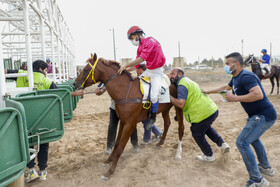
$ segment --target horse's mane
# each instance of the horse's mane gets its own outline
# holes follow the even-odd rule
[[[103,58],[100,58],[99,61],[100,61],[105,65],[109,67],[115,67],[117,71],[119,69],[120,69],[121,66],[119,62],[112,60],[107,60]],[[124,72],[128,75],[131,80],[133,80],[132,75],[131,73],[126,70],[122,71]],[[86,63],[90,63],[91,62],[91,58],[89,58],[86,62]]]
[[[119,62],[112,60],[108,60],[101,58],[100,57],[101,62],[105,65],[111,67],[116,67],[118,71],[119,68],[120,69],[121,66]],[[122,71],[129,76],[128,77],[131,79],[129,80],[133,80],[132,75],[131,73],[126,70]]]
[[[119,62],[111,60],[107,60],[102,58],[100,58],[100,60],[104,65],[109,66],[114,66],[118,68],[119,69],[121,67]]]

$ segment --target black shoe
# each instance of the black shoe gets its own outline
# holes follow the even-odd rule
[[[149,119],[149,121],[146,126],[147,131],[148,130],[152,128],[156,121],[156,113],[151,113],[151,115]]]

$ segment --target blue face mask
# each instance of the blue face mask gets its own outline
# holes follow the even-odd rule
[[[224,68],[225,73],[227,74],[231,74],[233,72],[230,70],[231,66],[227,65],[225,65]]]

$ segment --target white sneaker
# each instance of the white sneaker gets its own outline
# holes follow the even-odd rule
[[[39,171],[39,180],[42,181],[46,180],[47,172],[46,168],[45,170]]]
[[[29,168],[27,179],[26,177],[26,181],[27,183],[32,181],[38,178],[39,177],[38,174],[34,168],[30,169]]]
[[[228,144],[224,142],[224,144],[223,142],[221,146],[218,147],[221,149],[222,153],[226,153],[229,152],[230,148]]]
[[[112,149],[113,148],[109,148],[107,147],[105,151],[105,154],[109,155],[111,153]]]
[[[266,169],[259,165],[258,166],[260,172],[269,176],[273,176],[274,174],[274,170],[271,168],[266,168]]]
[[[215,159],[214,155],[210,156],[202,155],[200,155],[196,157],[198,160],[206,162],[211,162],[215,161]]]
[[[269,182],[264,178],[262,178],[261,182],[258,183],[251,179],[247,182],[246,187],[265,187],[269,186]]]

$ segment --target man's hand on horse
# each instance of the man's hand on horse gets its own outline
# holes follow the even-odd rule
[[[226,98],[228,101],[229,102],[236,102],[237,100],[237,96],[235,95],[230,94],[226,94]]]
[[[127,69],[127,66],[125,65],[123,66],[118,70],[118,74],[120,74],[125,70]]]

